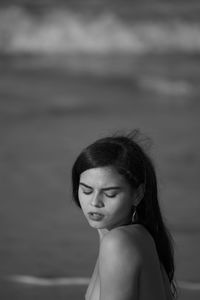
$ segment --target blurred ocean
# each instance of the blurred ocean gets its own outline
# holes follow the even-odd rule
[[[48,0],[39,1],[12,0],[8,1],[1,1],[0,6],[0,54],[68,54],[81,53],[104,54],[112,53],[127,54],[166,53],[177,51],[189,53],[199,53],[200,49],[200,3],[197,1],[138,1],[90,0],[84,1],[58,1]]]
[[[0,0],[0,68],[4,70],[10,68],[28,68],[32,69],[49,68],[67,69],[70,73],[83,74],[89,73],[97,76],[127,78],[135,83],[138,88],[169,97],[174,96],[180,98],[173,100],[185,104],[190,97],[197,99],[199,94],[200,31],[200,4],[198,0],[186,1],[153,1],[105,0],[67,1],[43,0],[39,1],[27,0],[14,0],[4,1]]]

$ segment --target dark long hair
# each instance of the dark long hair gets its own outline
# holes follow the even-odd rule
[[[127,135],[115,135],[103,138],[98,140],[83,150],[78,157],[75,162],[72,169],[72,177],[73,199],[80,208],[78,193],[79,182],[81,173],[88,169],[107,166],[113,166],[121,174],[122,174],[133,188],[137,188],[142,183],[144,187],[144,195],[142,200],[137,207],[138,223],[143,225],[150,233],[154,240],[159,258],[160,261],[164,267],[170,282],[172,293],[175,299],[176,293],[176,289],[174,283],[174,257],[172,239],[170,234],[164,223],[160,209],[158,199],[157,179],[154,167],[150,158],[137,141],[138,131],[134,131]]]

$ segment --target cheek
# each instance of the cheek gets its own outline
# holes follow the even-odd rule
[[[132,201],[126,197],[120,197],[116,199],[114,199],[116,200],[111,203],[110,204],[110,209],[113,213],[120,214],[120,215],[127,214],[128,211],[129,213],[132,207]]]
[[[83,214],[85,215],[87,209],[86,208],[86,204],[85,206],[84,202],[81,202],[79,199],[81,209]]]
[[[82,193],[78,193],[79,202],[82,210],[84,211],[87,206],[87,200]]]
[[[128,197],[127,195],[122,195],[121,197],[117,198],[115,202],[113,200],[112,207],[113,213],[119,214],[121,215],[125,215],[131,211],[133,206],[132,197]]]

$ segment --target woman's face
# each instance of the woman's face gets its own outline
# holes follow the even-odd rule
[[[80,178],[78,194],[81,207],[86,218],[91,226],[97,229],[102,229],[104,228],[109,230],[116,227],[127,224],[130,224],[133,208],[135,196],[135,192],[128,183],[123,176],[118,173],[114,167],[99,167],[86,170],[81,174]]]

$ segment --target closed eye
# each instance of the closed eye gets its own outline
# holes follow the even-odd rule
[[[117,194],[117,193],[112,194],[104,193],[106,196],[106,197],[110,198],[114,198]]]
[[[79,189],[80,187],[83,194],[88,195],[92,193],[93,191],[92,187],[88,186],[85,184],[80,182],[79,187]]]
[[[81,190],[83,194],[88,195],[92,193],[93,191],[93,189],[86,187],[81,186]]]
[[[87,195],[91,194],[93,192],[91,191],[85,191],[83,190],[82,192]]]

